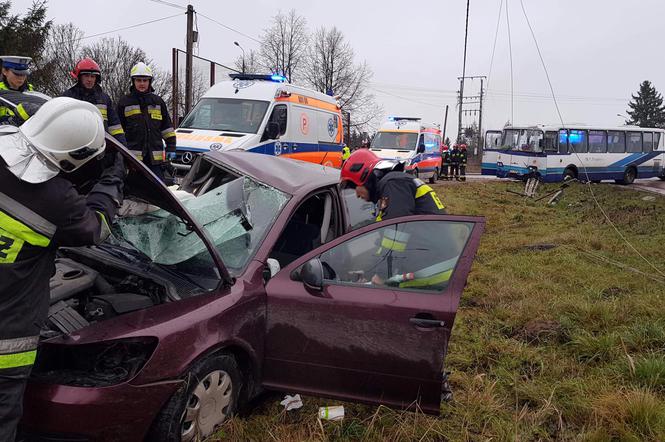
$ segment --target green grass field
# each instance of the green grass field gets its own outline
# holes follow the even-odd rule
[[[647,263],[620,238],[595,205],[586,184],[573,184],[554,207],[507,193],[506,189],[521,191],[522,184],[509,182],[468,182],[435,186],[451,214],[485,215],[487,225],[454,326],[447,361],[455,396],[453,402],[441,404],[441,417],[345,403],[346,416],[342,422],[319,422],[316,417],[317,406],[339,404],[331,400],[306,397],[303,409],[285,413],[277,396],[265,398],[248,416],[231,419],[211,440],[343,441],[348,440],[385,441],[535,441],[544,440],[607,441],[665,441],[665,277]],[[605,184],[592,186],[599,201],[622,234],[660,271],[665,273],[665,198]],[[557,186],[541,187],[540,194]]]

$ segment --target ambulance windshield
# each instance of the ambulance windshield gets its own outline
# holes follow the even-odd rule
[[[374,149],[385,149],[408,150],[414,150],[416,147],[416,143],[418,138],[418,134],[413,132],[378,132],[372,141],[371,146]]]
[[[179,127],[184,128],[210,130],[253,134],[257,133],[265,115],[267,109],[269,105],[269,101],[264,101],[224,98],[202,98],[189,115],[184,120]]]

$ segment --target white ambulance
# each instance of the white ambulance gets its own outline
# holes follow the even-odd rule
[[[391,116],[378,130],[371,143],[371,150],[381,158],[402,160],[406,162],[405,170],[422,179],[428,179],[432,184],[436,179],[441,169],[441,157],[442,139],[440,125],[421,122],[421,118],[413,117],[399,117]]]
[[[341,167],[341,152],[344,144],[342,120],[340,107],[335,99],[324,94],[286,83],[284,77],[278,75],[230,74],[231,80],[217,83],[206,92],[176,130],[177,139],[176,168],[189,168],[197,153],[212,150],[225,150],[240,149],[263,154],[281,156],[308,161],[334,167]]]

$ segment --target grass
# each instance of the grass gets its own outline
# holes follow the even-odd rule
[[[318,422],[315,415],[318,406],[340,403],[308,396],[301,410],[284,413],[276,395],[261,402],[248,416],[232,418],[211,440],[345,441],[350,440],[379,441],[664,441],[665,433],[665,279],[623,242],[595,205],[585,184],[573,184],[555,207],[507,193],[505,189],[520,190],[520,183],[496,182],[471,182],[438,184],[437,190],[451,213],[486,216],[486,230],[457,315],[446,361],[455,395],[453,402],[441,404],[441,417],[345,403],[346,416],[342,422]],[[592,185],[597,197],[618,229],[657,269],[665,269],[665,197],[650,201],[641,199],[646,195],[627,188],[604,185]],[[543,250],[526,247],[535,244],[554,244],[554,248]],[[555,186],[541,188],[541,194]]]

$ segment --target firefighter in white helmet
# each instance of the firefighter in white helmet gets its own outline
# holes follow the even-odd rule
[[[114,163],[106,169],[87,195],[81,195],[67,178],[67,173],[75,171],[88,162],[101,158],[105,151],[105,129],[101,113],[93,104],[71,98],[61,97],[48,101],[20,127],[6,126],[0,127],[0,295],[0,416],[0,441],[14,441],[17,424],[21,418],[23,394],[36,355],[41,325],[46,321],[49,304],[49,280],[53,272],[56,251],[59,246],[77,246],[97,244],[104,240],[121,201],[125,171],[121,156],[117,155]]]
[[[141,160],[163,181],[169,181],[165,176],[165,171],[170,172],[170,163],[167,161],[175,156],[176,146],[176,134],[164,100],[155,93],[152,84],[153,74],[151,68],[143,62],[138,62],[130,71],[131,84],[129,93],[120,99],[118,105],[118,114],[126,135],[128,148],[137,158]]]

